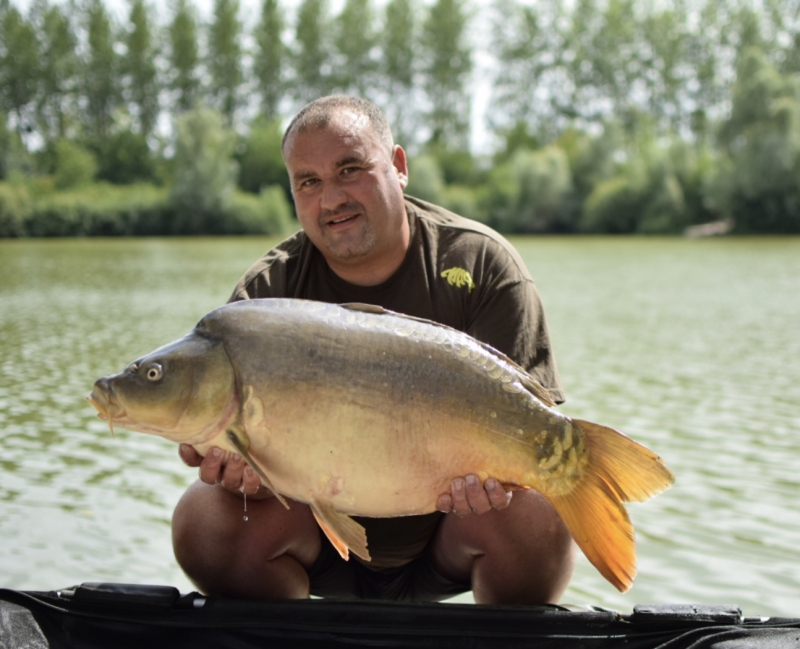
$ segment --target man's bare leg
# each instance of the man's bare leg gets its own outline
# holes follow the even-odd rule
[[[206,594],[263,599],[306,598],[310,595],[307,571],[318,557],[321,547],[319,529],[307,505],[290,501],[291,508],[287,510],[277,499],[247,500],[247,521],[243,521],[244,509],[242,497],[218,486],[198,481],[188,489],[178,504],[173,517],[173,546],[178,562],[195,585]]]
[[[567,586],[574,568],[576,547],[568,530],[550,503],[536,491],[516,491],[508,507],[502,510],[493,509],[480,515],[464,515],[448,514],[442,522],[432,547],[435,565],[442,575],[456,581],[471,581],[476,603],[499,604],[534,604],[557,603]]]

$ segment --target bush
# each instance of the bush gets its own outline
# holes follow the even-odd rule
[[[26,234],[33,236],[51,237],[56,236],[93,236],[152,235],[165,234],[168,210],[165,190],[151,185],[135,185],[120,187],[104,184],[97,184],[66,192],[57,192],[40,198],[33,203],[25,221]]]
[[[241,192],[235,193],[231,206],[220,218],[216,234],[250,234],[279,235],[287,233],[296,224],[292,217],[292,210],[283,190],[280,186],[265,187],[258,195]]]
[[[54,177],[56,188],[62,190],[78,187],[91,183],[95,176],[98,166],[94,155],[87,149],[72,141],[62,137],[56,142],[55,149],[56,165]]]
[[[0,183],[0,238],[19,237],[26,235],[25,220],[30,209],[30,196],[25,186],[20,183]]]

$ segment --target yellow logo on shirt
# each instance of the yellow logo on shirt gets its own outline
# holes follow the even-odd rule
[[[475,284],[471,275],[467,270],[459,267],[453,267],[442,272],[441,276],[447,279],[449,284],[458,287],[468,286],[470,292],[475,288]]]

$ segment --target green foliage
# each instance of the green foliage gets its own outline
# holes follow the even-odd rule
[[[431,107],[426,116],[431,132],[430,143],[448,145],[459,149],[466,149],[469,124],[469,103],[466,86],[468,76],[472,70],[472,55],[466,40],[467,16],[462,3],[457,0],[437,0],[430,8],[425,21],[419,50],[424,77],[424,85]]]
[[[242,65],[242,26],[238,17],[239,7],[239,0],[214,0],[214,18],[210,27],[208,39],[209,50],[207,64],[210,75],[210,87],[212,103],[225,117],[229,126],[234,124],[236,110],[240,107],[241,99],[239,95],[243,78]]]
[[[34,26],[14,7],[0,5],[0,113],[15,116],[20,132],[27,117],[27,108],[35,97],[37,81],[39,74],[39,44]]]
[[[0,183],[0,238],[19,237],[26,235],[25,222],[30,209],[31,197],[25,185],[21,183]]]
[[[61,137],[55,144],[55,159],[54,182],[56,189],[65,190],[87,185],[94,180],[98,167],[96,159],[92,152],[73,141]]]
[[[153,36],[152,26],[149,16],[153,15],[153,9],[143,0],[132,0],[129,21],[130,25],[126,40],[126,55],[122,61],[121,68],[125,78],[125,89],[129,102],[133,107],[139,133],[146,137],[150,135],[155,125],[159,110],[158,98],[160,89],[157,76],[156,61],[157,52]]]
[[[200,232],[215,232],[220,228],[219,217],[230,208],[234,193],[237,168],[233,155],[236,145],[236,134],[224,125],[222,115],[210,109],[196,109],[178,117],[176,150],[174,158],[174,181],[169,200],[175,212],[170,231],[177,234]]]
[[[121,100],[119,84],[119,57],[114,48],[116,27],[102,0],[90,0],[85,15],[88,48],[81,66],[80,74],[82,81],[82,90],[86,100],[86,110],[82,113],[87,135],[94,140],[102,139],[110,133],[114,122],[114,114]]]
[[[149,181],[156,182],[158,178],[154,157],[143,134],[135,133],[130,130],[119,130],[107,138],[96,143],[94,150],[98,165],[96,178],[117,184],[130,184]]]
[[[436,158],[430,155],[422,155],[409,160],[409,182],[405,191],[410,195],[435,204],[441,202],[444,185],[444,181],[441,168]]]
[[[597,185],[586,201],[581,225],[586,231],[619,234],[633,233],[652,234],[673,234],[681,232],[687,223],[683,191],[669,159],[668,153],[658,146],[650,146],[643,154],[643,158],[623,167],[618,175]]]
[[[375,81],[374,76],[377,70],[377,61],[374,50],[377,43],[378,37],[375,27],[375,18],[371,0],[346,0],[342,11],[335,19],[335,47],[340,57],[336,65],[335,84],[339,91],[369,98]]]
[[[197,19],[195,9],[189,4],[189,0],[175,0],[174,15],[168,29],[169,39],[169,58],[171,73],[165,84],[177,95],[174,104],[175,112],[184,112],[193,108],[199,98],[200,83],[198,70],[199,60],[199,50],[197,30]]]
[[[543,232],[569,229],[564,222],[563,206],[572,186],[569,164],[565,151],[553,146],[535,151],[519,148],[510,160],[496,167],[491,174],[489,185],[490,190],[484,197],[486,204],[484,209],[490,224],[505,232]]]
[[[733,218],[739,232],[785,232],[800,233],[800,85],[795,77],[780,74],[759,49],[750,49],[741,57],[733,99],[733,107],[730,118],[724,124],[719,135],[727,154],[710,192],[711,199],[724,216]]]
[[[218,233],[223,234],[247,234],[280,235],[285,234],[297,225],[292,216],[292,209],[281,186],[265,187],[258,195],[238,192],[234,195],[232,203],[221,217]]]
[[[261,111],[269,119],[277,119],[279,104],[285,89],[285,72],[287,53],[287,49],[283,41],[283,33],[285,21],[283,12],[277,0],[262,0],[261,20],[255,31],[257,55],[253,64],[253,71],[256,78],[261,96]]]
[[[266,186],[277,185],[283,187],[286,195],[290,195],[291,190],[287,173],[281,152],[281,143],[283,133],[280,122],[264,115],[256,119],[253,123],[248,137],[243,141],[243,145],[237,155],[239,166],[239,187],[247,192],[258,193]]]
[[[332,77],[333,72],[330,67],[329,55],[331,48],[329,43],[330,23],[327,0],[303,0],[299,6],[295,31],[295,47],[292,53],[292,58],[295,75],[295,81],[292,92],[296,102],[305,103],[319,97],[329,94],[333,88]]]

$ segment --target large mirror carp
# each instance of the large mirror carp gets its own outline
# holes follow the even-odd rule
[[[537,489],[554,505],[580,548],[600,573],[622,592],[631,586],[635,573],[634,531],[623,502],[645,500],[668,487],[674,478],[657,455],[614,429],[568,417],[556,410],[548,393],[524,370],[496,350],[454,329],[365,305],[338,305],[291,299],[263,299],[230,303],[207,314],[188,335],[132,362],[123,372],[97,381],[88,399],[108,423],[193,445],[202,456],[213,446],[241,454],[285,506],[287,498],[309,504],[320,526],[344,558],[351,552],[369,561],[365,531],[351,516],[392,517],[433,512],[438,495],[449,492],[451,479],[471,473],[497,479],[511,487]]]

